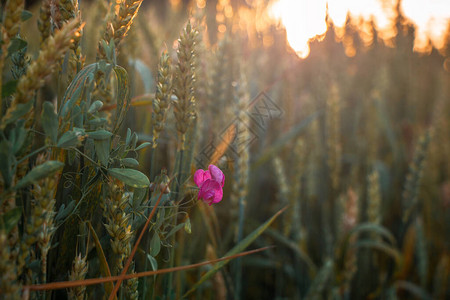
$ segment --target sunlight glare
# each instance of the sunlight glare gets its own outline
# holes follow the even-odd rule
[[[374,19],[376,27],[382,38],[391,38],[393,33],[390,28],[394,19],[394,8],[396,1],[367,0],[363,1],[357,0],[318,0],[314,1],[300,0],[274,0],[269,9],[270,16],[282,23],[286,30],[288,43],[297,53],[299,57],[304,58],[309,55],[309,41],[325,33],[327,29],[325,20],[327,3],[329,16],[337,28],[343,28],[348,12],[356,19],[360,18],[367,20]],[[405,16],[417,26],[416,33],[415,50],[423,49],[430,39],[437,48],[443,47],[443,37],[450,21],[450,0],[403,0],[401,7]]]
[[[310,51],[308,41],[318,35],[321,35],[325,33],[327,29],[325,18],[326,1],[318,0],[319,1],[297,0],[280,0],[271,6],[271,12],[273,17],[281,21],[285,27],[288,41],[291,47],[297,52],[298,56],[303,58],[308,56]]]

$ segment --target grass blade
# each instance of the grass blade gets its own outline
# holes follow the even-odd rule
[[[227,256],[231,256],[236,254],[242,251],[247,247],[259,236],[266,230],[281,213],[285,211],[287,206],[279,211],[267,221],[261,225],[249,235],[224,255]],[[231,260],[224,260],[215,265],[214,267],[201,277],[201,279],[182,297],[185,298],[194,291],[203,283],[223,267]]]
[[[96,233],[90,222],[87,222],[89,228],[93,237],[96,249],[97,254],[99,258],[100,266],[100,270],[103,276],[106,277],[111,277],[111,274],[110,269],[105,256],[103,249]],[[113,291],[113,286],[112,282],[105,282],[105,291],[109,294]]]

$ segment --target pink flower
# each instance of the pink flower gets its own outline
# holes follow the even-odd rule
[[[224,174],[219,168],[214,165],[209,165],[208,170],[204,170],[200,169],[195,172],[194,177],[194,182],[200,189],[197,197],[210,205],[217,203],[221,201],[223,197],[223,189],[225,178]]]

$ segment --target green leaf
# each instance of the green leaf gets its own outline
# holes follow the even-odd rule
[[[2,86],[2,98],[5,98],[10,96],[14,94],[15,93],[18,81],[19,80],[10,80]]]
[[[131,138],[130,145],[131,148],[134,149],[136,148],[136,145],[138,141],[138,135],[135,133],[133,133]]]
[[[103,140],[105,139],[101,140],[94,140],[94,145],[97,156],[102,165],[107,166],[109,161],[110,153],[110,141],[109,139]]]
[[[75,147],[81,145],[81,137],[85,135],[84,131],[81,129],[75,128],[71,131],[65,132],[60,138],[57,143],[57,147],[64,148]]]
[[[129,107],[130,103],[130,95],[129,90],[128,75],[125,69],[119,66],[115,66],[114,69],[117,81],[116,91],[115,96],[116,94],[116,111],[115,118],[113,122],[114,126],[112,132],[116,132],[120,127],[124,119]]]
[[[275,220],[286,208],[279,211],[267,221],[261,225],[229,251],[224,255],[225,257],[234,255],[239,253],[243,251],[272,224]],[[221,261],[216,264],[205,274],[201,278],[183,297],[184,298],[186,297],[198,288],[202,284],[228,263],[231,260],[227,260]]]
[[[141,206],[143,200],[147,192],[147,189],[145,188],[136,188],[134,191],[133,195],[133,199],[132,204],[133,202],[133,208],[136,209]]]
[[[8,56],[12,55],[14,53],[22,50],[26,48],[27,46],[27,42],[17,37],[11,39],[11,43],[8,49]]]
[[[83,89],[99,69],[105,73],[107,79],[109,75],[108,70],[113,69],[116,76],[116,102],[117,104],[115,117],[112,124],[114,124],[113,133],[117,131],[124,119],[126,113],[130,104],[130,97],[128,80],[128,76],[126,70],[119,66],[114,66],[103,61],[89,65],[82,69],[75,77],[67,89],[62,101],[62,105],[61,116],[65,116],[76,102],[82,94]],[[106,48],[105,50],[107,54],[112,51],[113,45],[107,46],[102,39],[102,42]],[[99,109],[100,104],[94,102],[95,106],[91,106],[89,110],[95,111],[95,109]],[[99,120],[95,121],[91,120],[87,123],[93,125],[93,122],[99,122]]]
[[[394,236],[389,232],[389,230],[379,225],[378,225],[371,223],[362,223],[351,230],[349,234],[354,234],[365,231],[366,232],[373,232],[378,234],[388,239],[392,244],[392,245],[396,245],[396,240]]]
[[[128,146],[131,140],[131,135],[132,133],[130,128],[128,128],[127,131],[126,139],[125,141],[125,145]]]
[[[125,158],[121,160],[122,164],[127,167],[135,167],[139,166],[139,162],[136,159],[132,158]]]
[[[398,265],[400,265],[402,257],[401,253],[396,249],[389,245],[383,242],[378,241],[366,240],[361,240],[363,241],[358,241],[356,244],[357,247],[361,247],[370,248],[376,249],[385,253],[393,257],[397,264]]]
[[[55,111],[54,106],[51,102],[47,101],[45,101],[43,105],[42,113],[41,118],[41,123],[45,133],[50,139],[53,143],[57,143],[58,128],[59,124],[58,119],[58,117]]]
[[[105,118],[96,118],[89,120],[85,123],[88,125],[96,126],[100,126],[105,124],[107,123],[107,119]]]
[[[107,58],[109,61],[113,61],[114,59],[114,51],[115,47],[114,45],[114,41],[112,38],[109,42],[109,44],[105,41],[107,40],[102,39],[101,41],[101,45]]]
[[[151,145],[151,143],[149,142],[145,142],[143,143],[137,147],[136,147],[135,151],[141,150],[142,149],[146,147]]]
[[[21,20],[24,21],[28,20],[29,19],[33,16],[32,12],[29,11],[24,9],[25,10],[22,10],[21,16]]]
[[[91,104],[90,109],[89,107],[88,112],[89,114],[93,114],[97,112],[99,112],[97,111],[103,107],[103,102],[99,100],[96,100],[95,102]]]
[[[332,274],[334,266],[334,262],[330,259],[329,258],[321,268],[311,284],[306,296],[305,299],[321,299],[320,295],[321,295],[325,287],[328,280]]]
[[[161,228],[162,225],[165,220],[165,209],[158,209],[158,211],[156,221],[154,227],[154,228],[158,229]],[[153,194],[157,194],[159,193],[155,193]]]
[[[17,225],[20,220],[22,214],[22,210],[20,207],[16,207],[6,212],[6,213],[0,216],[0,228],[4,230],[6,234],[10,234],[8,233]]]
[[[149,254],[147,254],[147,257],[150,262],[153,272],[154,271],[158,270],[158,265],[157,261],[154,257]],[[154,276],[156,276],[155,274]]]
[[[73,94],[70,98],[65,104],[62,109],[61,113],[61,117],[63,117],[63,118],[68,115],[68,114],[79,99],[81,98],[85,85],[81,85],[75,90]]]
[[[97,131],[89,132],[87,133],[89,137],[95,140],[106,140],[110,138],[113,134],[106,130],[102,129]]]
[[[108,169],[108,174],[117,179],[122,181],[126,184],[132,187],[139,188],[147,188],[150,184],[149,180],[146,175],[139,171],[133,169],[111,168],[112,169]]]
[[[158,233],[156,232],[155,232],[150,243],[150,255],[154,257],[155,257],[159,254],[161,247],[161,241]]]
[[[20,189],[25,187],[29,185],[42,179],[52,175],[64,167],[64,163],[57,161],[49,161],[37,166],[34,168],[27,174],[15,185],[15,189]]]
[[[10,137],[12,146],[12,150],[14,154],[16,154],[21,150],[23,145],[26,140],[28,131],[25,128],[25,126],[26,120],[20,120],[16,122],[16,127],[12,130],[11,131]]]
[[[154,206],[156,203],[159,197],[159,194],[157,193],[153,193],[150,199],[149,204],[150,206]],[[163,194],[163,196],[161,197],[160,204],[158,205],[162,206],[170,200],[170,193],[168,194]]]
[[[83,128],[83,122],[84,118],[81,107],[77,105],[78,106],[74,106],[72,110],[72,117],[73,125],[74,127]],[[83,100],[82,103],[84,103]]]
[[[85,86],[88,86],[88,84],[92,79],[95,73],[98,68],[98,63],[94,63],[85,67],[79,72],[77,73],[75,77],[70,84],[65,93],[62,100],[59,113],[63,117],[69,111],[67,102],[71,99],[74,99],[74,94],[81,93],[81,89]]]
[[[74,200],[72,200],[67,206],[67,208],[63,203],[61,206],[55,218],[56,221],[59,221],[65,219],[74,209],[76,205],[76,201]]]

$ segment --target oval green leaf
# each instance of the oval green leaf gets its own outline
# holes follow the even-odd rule
[[[112,168],[108,170],[108,174],[117,179],[122,181],[126,184],[132,187],[139,188],[145,188],[149,186],[150,184],[149,180],[146,175],[139,171],[132,169]]]
[[[63,148],[74,147],[78,145],[79,143],[78,137],[79,135],[77,132],[73,131],[69,131],[67,132],[66,132],[62,135],[57,144],[57,147]]]
[[[48,161],[38,166],[37,166],[33,169],[26,175],[15,185],[15,189],[20,189],[39,180],[47,177],[52,175],[59,170],[64,167],[64,163],[57,161]]]
[[[139,162],[136,159],[132,158],[125,158],[121,160],[122,164],[127,167],[135,167],[139,166]]]
[[[95,140],[105,140],[109,138],[113,135],[112,133],[106,130],[103,129],[87,133],[89,137]]]
[[[150,245],[150,254],[152,257],[156,257],[159,253],[161,248],[161,241],[158,233],[156,232],[155,232],[152,238]]]

